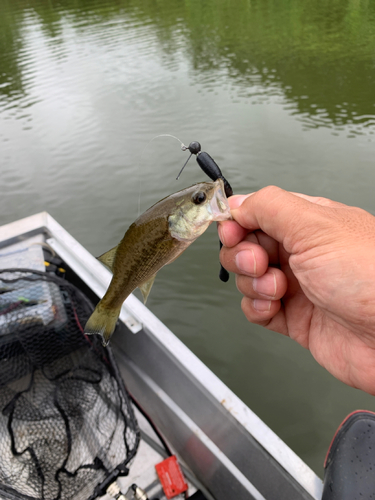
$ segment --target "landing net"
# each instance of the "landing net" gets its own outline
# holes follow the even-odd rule
[[[35,271],[10,269],[0,271],[0,498],[38,500],[85,500],[95,496],[95,488],[115,470],[123,470],[136,453],[139,440],[139,432],[133,411],[110,349],[102,347],[98,336],[84,336],[83,328],[94,307],[81,291],[66,281],[53,275]]]

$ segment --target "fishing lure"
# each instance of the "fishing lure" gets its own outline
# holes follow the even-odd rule
[[[227,180],[223,175],[220,168],[211,156],[207,153],[201,151],[201,145],[198,141],[193,141],[188,146],[182,145],[181,148],[183,150],[189,150],[191,154],[190,155],[177,176],[176,180],[178,180],[183,170],[193,154],[197,155],[196,156],[196,160],[198,164],[203,171],[207,175],[214,181],[220,179],[223,181],[225,190],[226,197],[228,198],[233,195],[233,191],[231,186]],[[221,281],[226,282],[229,280],[229,274],[227,270],[221,265],[220,266],[219,277]],[[220,249],[223,247],[222,243],[220,240]]]

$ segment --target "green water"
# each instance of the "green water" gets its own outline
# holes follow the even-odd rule
[[[162,137],[150,142],[157,134],[174,134],[186,143],[196,139],[215,158],[237,193],[246,193],[272,183],[290,190],[324,196],[375,212],[374,190],[375,102],[375,2],[355,0],[260,1],[107,0],[20,1],[0,0],[0,218],[2,224],[46,209],[91,252],[97,256],[115,245],[139,212],[167,194],[205,178],[193,160],[177,183],[175,178],[186,157],[175,139]],[[375,409],[374,398],[341,384],[318,366],[309,353],[290,340],[247,323],[240,310],[240,297],[233,278],[225,285],[218,280],[217,237],[213,226],[180,259],[160,272],[148,301],[149,308],[321,476],[324,456],[335,429],[348,412],[358,408]]]

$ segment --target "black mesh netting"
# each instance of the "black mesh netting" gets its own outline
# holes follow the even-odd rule
[[[93,307],[86,297],[74,286],[62,279],[49,274],[23,270],[0,270],[0,497],[45,500],[71,499],[86,500],[94,494],[95,487],[120,465],[124,467],[134,456],[139,442],[139,432],[132,408],[112,356],[110,349],[102,347],[98,336],[84,336],[82,327],[90,315]]]

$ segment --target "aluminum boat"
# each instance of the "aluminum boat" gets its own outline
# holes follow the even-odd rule
[[[133,483],[139,485],[138,497],[134,489],[134,498],[167,499],[153,467],[165,458],[166,453],[154,428],[164,438],[178,459],[189,487],[188,492],[178,498],[217,500],[321,500],[323,482],[298,456],[215,375],[146,307],[134,295],[130,295],[122,307],[119,324],[111,341],[111,347],[125,385],[148,419],[135,409],[141,432],[141,439],[137,454],[129,467],[129,474],[108,485],[104,498],[130,499],[127,493]],[[18,221],[0,227],[0,268],[16,267],[33,268],[35,264],[33,254],[39,243],[48,245],[62,259],[72,281],[87,294],[95,304],[104,294],[111,279],[111,273],[45,211]],[[31,248],[32,252],[21,252],[22,248]],[[37,268],[42,271],[46,269],[38,263]],[[24,261],[17,263],[17,256]]]

